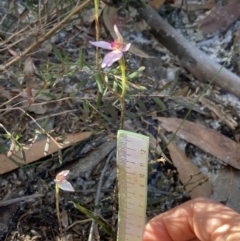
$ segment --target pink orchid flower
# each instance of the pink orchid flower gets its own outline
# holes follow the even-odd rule
[[[70,171],[69,170],[65,170],[57,174],[56,179],[54,179],[54,181],[59,188],[66,191],[75,191],[71,184],[71,183],[66,180],[66,176],[68,175]]]
[[[114,30],[116,34],[117,38],[117,39],[112,42],[101,41],[97,41],[95,42],[89,41],[92,45],[105,49],[112,50],[110,53],[106,54],[101,65],[102,68],[109,67],[115,62],[122,58],[124,52],[128,51],[131,45],[131,43],[124,44],[126,43],[123,42],[123,38],[118,29],[116,25],[114,25]]]

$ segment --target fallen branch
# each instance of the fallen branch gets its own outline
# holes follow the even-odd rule
[[[223,67],[197,48],[191,43],[186,39],[169,24],[165,21],[161,17],[151,6],[144,7],[142,4],[138,6],[134,6],[137,10],[141,18],[145,20],[151,28],[151,32],[155,37],[155,38],[175,55],[178,57],[183,67],[187,69],[195,78],[202,82],[209,82],[214,79],[213,83],[218,86],[227,91],[240,98],[240,78],[227,69]]]

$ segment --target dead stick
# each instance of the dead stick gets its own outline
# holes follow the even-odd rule
[[[161,18],[157,12],[150,6],[145,7],[142,5],[137,7],[138,13],[148,24],[151,28],[151,31],[155,38],[175,55],[180,59],[182,66],[188,70],[192,75],[202,82],[210,82],[214,78],[213,83],[218,86],[227,91],[240,98],[240,78],[236,75],[213,60],[207,55],[201,51],[186,39],[169,24]],[[222,70],[219,72],[220,68]]]
[[[39,198],[45,196],[44,194],[37,193],[35,194],[34,194],[27,196],[20,197],[8,200],[0,201],[0,207],[6,206],[20,201],[31,199]]]
[[[72,11],[61,21],[54,27],[44,35],[36,42],[32,44],[29,48],[25,49],[20,55],[14,58],[6,64],[1,66],[0,67],[0,73],[7,69],[9,67],[13,64],[20,60],[23,56],[25,56],[30,53],[30,52],[41,44],[52,36],[57,31],[69,20],[75,15],[85,8],[88,4],[92,2],[92,0],[86,0],[86,1]]]

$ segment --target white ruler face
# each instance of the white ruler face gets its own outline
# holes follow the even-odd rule
[[[118,230],[117,241],[142,241],[144,228],[146,219],[147,191],[147,175],[148,163],[149,141],[149,137],[143,135],[122,130],[119,129],[117,139],[117,161],[119,196]]]

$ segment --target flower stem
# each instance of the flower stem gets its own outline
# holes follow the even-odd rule
[[[124,58],[123,56],[119,61],[120,66],[122,75],[122,92],[120,96],[121,112],[120,129],[124,129],[124,124],[125,108],[125,102],[126,86],[126,81],[127,83],[126,74],[126,70]]]
[[[100,33],[99,26],[99,0],[94,0],[95,16],[95,23],[96,37],[96,41],[99,41],[99,31]],[[99,49],[100,48],[96,47],[96,64],[98,68],[98,70],[100,69],[99,66]]]
[[[56,209],[58,222],[60,233],[60,240],[63,240],[62,226],[61,223],[60,211],[59,206],[59,187],[56,183],[55,187],[55,191],[56,205]]]

